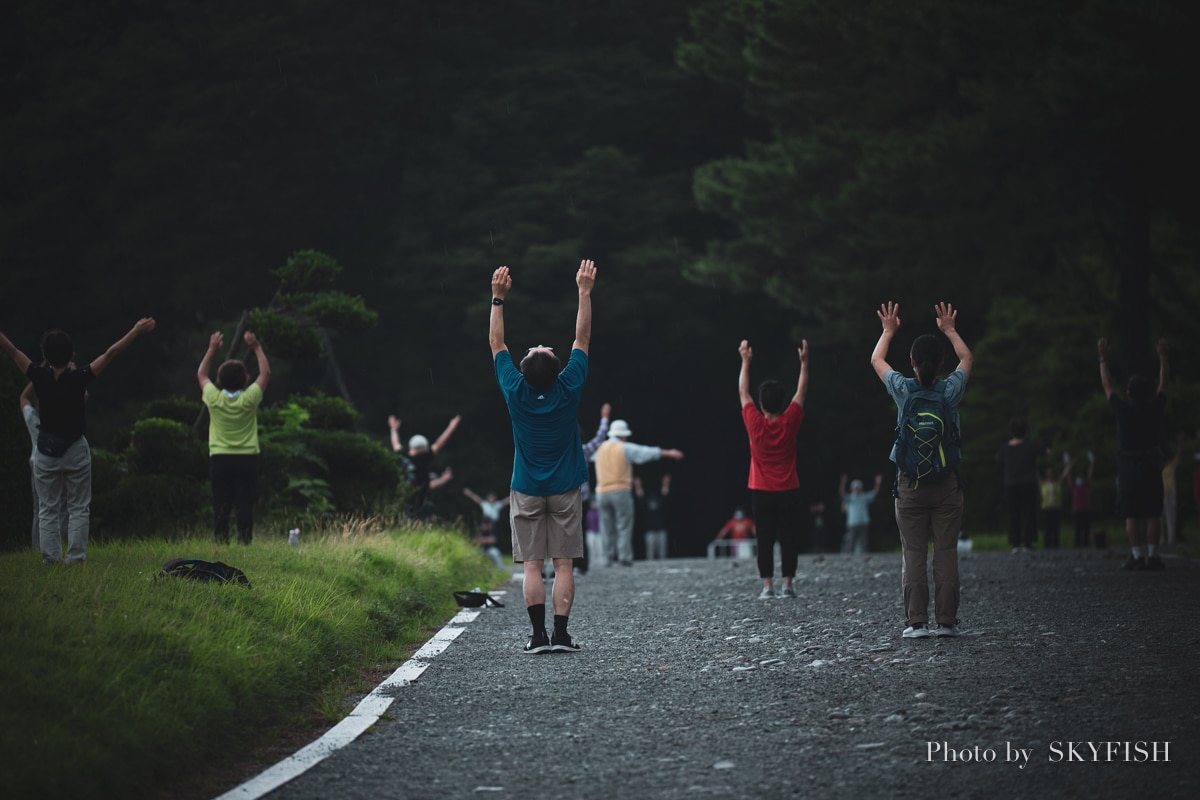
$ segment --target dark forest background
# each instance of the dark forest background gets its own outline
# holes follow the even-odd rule
[[[194,372],[212,330],[231,334],[243,310],[269,306],[280,285],[276,271],[299,249],[326,252],[344,268],[337,288],[362,298],[379,320],[366,331],[331,333],[323,357],[285,359],[286,342],[264,340],[275,371],[267,403],[312,390],[344,395],[359,412],[358,430],[384,443],[388,413],[403,418],[402,434],[435,437],[455,413],[464,421],[438,461],[456,474],[436,500],[443,516],[474,513],[459,489],[504,490],[513,446],[486,344],[490,272],[506,263],[515,277],[505,320],[510,347],[571,345],[575,302],[573,277],[581,257],[598,262],[591,372],[579,422],[589,434],[605,401],[632,426],[635,441],[684,449],[686,461],[673,464],[674,552],[697,555],[736,505],[747,502],[748,451],[737,405],[738,341],[747,337],[756,351],[752,380],[796,381],[799,340],[810,341],[812,380],[798,462],[804,493],[834,506],[840,473],[866,479],[886,470],[895,412],[869,365],[881,301],[898,300],[904,323],[890,362],[903,368],[908,342],[934,328],[933,302],[954,302],[977,365],[963,407],[969,529],[1000,529],[1000,475],[992,456],[1014,414],[1028,415],[1034,438],[1061,453],[1097,452],[1098,503],[1110,502],[1116,437],[1096,376],[1095,339],[1112,339],[1116,378],[1155,369],[1154,340],[1168,337],[1174,366],[1165,441],[1197,430],[1197,144],[1190,118],[1196,4],[1163,0],[824,2],[793,0],[550,2],[174,2],[20,0],[0,11],[0,329],[32,355],[45,328],[65,327],[89,361],[145,314],[158,319],[158,330],[134,344],[92,388],[90,440],[111,448],[155,397],[199,398]],[[18,413],[19,374],[1,369],[3,542],[25,544],[29,444]],[[876,537],[891,530],[885,505],[876,505]],[[640,471],[656,484],[661,464]]]

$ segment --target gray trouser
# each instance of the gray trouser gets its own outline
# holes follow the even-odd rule
[[[617,560],[628,562],[633,562],[632,538],[634,518],[634,504],[631,490],[619,490],[597,495],[597,507],[600,515],[602,543],[606,561],[610,562]]]
[[[36,476],[33,471],[33,463],[32,458],[30,463],[31,471],[32,515],[32,548],[41,551],[40,530],[40,504]],[[60,507],[60,525],[59,529],[60,537],[65,539],[68,535],[67,524],[68,518],[65,492]]]
[[[939,483],[920,483],[915,489],[909,486],[907,478],[900,477],[895,512],[903,547],[902,587],[907,623],[911,625],[928,623],[929,587],[927,567],[928,542],[933,542],[933,557],[934,609],[936,622],[943,625],[956,625],[959,600],[959,583],[957,541],[960,532],[963,512],[963,494],[954,475]]]
[[[668,534],[666,530],[656,530],[652,531],[646,531],[645,537],[646,559],[663,559],[667,558],[668,538]]]
[[[66,564],[85,561],[90,520],[91,482],[91,455],[89,445],[85,437],[79,437],[62,457],[54,458],[37,452],[34,457],[34,480],[39,500],[39,528],[42,557],[46,563],[63,561],[61,527],[62,506],[65,498],[67,521],[67,545]]]

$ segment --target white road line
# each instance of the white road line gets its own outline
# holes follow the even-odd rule
[[[441,629],[355,707],[348,716],[320,737],[291,756],[231,790],[219,796],[214,800],[256,800],[302,774],[339,749],[349,744],[378,721],[394,701],[394,691],[415,681],[429,665],[430,660],[445,650],[464,630],[461,626],[471,622],[481,615],[480,610],[462,609]],[[490,594],[503,595],[503,590]]]

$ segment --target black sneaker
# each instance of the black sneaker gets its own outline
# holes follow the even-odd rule
[[[1157,554],[1154,554],[1146,559],[1145,569],[1151,571],[1165,570],[1165,564]]]
[[[545,632],[535,632],[524,649],[524,654],[541,654],[550,652],[552,648],[549,640]]]
[[[572,639],[568,633],[555,631],[551,638],[550,650],[554,652],[569,652],[571,653],[580,651],[580,646],[572,641]]]
[[[1131,571],[1141,571],[1147,569],[1147,560],[1143,557],[1135,557],[1130,555],[1121,567],[1122,570]]]

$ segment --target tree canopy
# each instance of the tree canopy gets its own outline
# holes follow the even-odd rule
[[[580,422],[589,433],[601,403],[610,401],[643,443],[680,447],[678,526],[692,553],[744,497],[748,453],[735,402],[739,339],[755,345],[754,379],[795,380],[800,337],[812,343],[812,382],[799,464],[806,497],[833,501],[840,472],[884,473],[893,418],[867,360],[879,328],[872,309],[888,298],[903,303],[904,335],[933,330],[932,303],[954,301],[978,368],[963,409],[973,484],[995,483],[987,453],[1012,413],[1028,414],[1038,436],[1074,448],[1112,436],[1093,370],[1096,337],[1115,339],[1119,373],[1146,369],[1162,334],[1177,348],[1171,426],[1191,428],[1196,298],[1195,149],[1182,118],[1197,11],[1182,1],[1063,0],[989,3],[784,0],[394,3],[281,2],[260,10],[223,0],[202,4],[19,2],[7,12],[0,126],[0,328],[31,354],[43,329],[61,325],[92,355],[139,315],[155,315],[160,327],[142,357],[120,362],[96,384],[91,407],[100,444],[149,397],[189,393],[205,333],[256,307],[268,350],[294,356],[277,396],[309,385],[353,400],[360,430],[383,441],[389,412],[402,417],[405,435],[437,433],[456,412],[465,423],[442,457],[459,478],[438,499],[445,514],[471,513],[454,486],[503,489],[511,465],[512,441],[487,354],[487,282],[495,266],[510,265],[515,283],[506,320],[510,344],[569,346],[574,317],[573,273],[581,257],[598,262],[592,366]],[[319,303],[303,279],[325,276],[323,260],[289,255],[313,251],[344,267]],[[338,375],[298,356],[333,345]],[[991,514],[986,496],[967,511]]]

